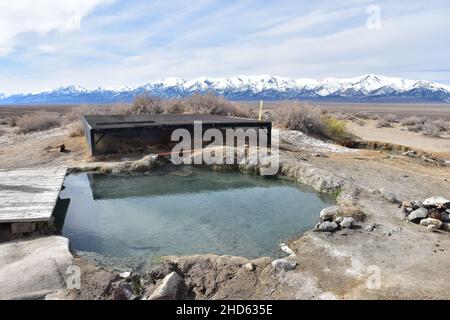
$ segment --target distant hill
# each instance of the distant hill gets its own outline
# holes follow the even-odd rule
[[[450,103],[450,87],[439,83],[421,80],[412,80],[369,74],[358,77],[342,79],[332,78],[327,78],[319,80],[311,79],[292,79],[268,75],[258,76],[240,76],[228,78],[199,78],[187,81],[179,78],[171,78],[149,83],[135,88],[126,87],[111,89],[98,88],[90,90],[77,86],[62,87],[54,90],[36,93],[27,93],[8,95],[0,94],[0,104],[61,104],[129,102],[138,94],[146,93],[163,98],[178,98],[190,96],[197,93],[211,93],[223,96],[231,100],[271,100],[294,99],[326,101],[367,102],[423,102]]]

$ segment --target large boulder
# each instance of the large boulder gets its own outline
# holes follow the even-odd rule
[[[352,217],[344,217],[340,223],[340,227],[344,228],[348,228],[348,229],[352,228],[355,221],[356,220]]]
[[[326,221],[332,221],[337,214],[342,210],[342,207],[340,206],[329,206],[331,207],[327,207],[321,210],[320,215],[320,220],[321,222]]]
[[[280,271],[282,270],[286,271],[295,269],[296,265],[297,267],[297,262],[294,261],[286,258],[283,258],[275,260],[272,263],[272,267],[277,270]]]
[[[339,225],[335,222],[326,221],[321,223],[320,223],[317,228],[317,231],[328,232],[332,232],[338,229],[339,227]]]
[[[0,299],[37,299],[66,287],[66,285],[64,277],[69,276],[67,272],[69,266],[73,265],[73,257],[69,250],[69,239],[59,236],[50,236],[28,240],[16,241],[0,244]]]
[[[440,197],[434,196],[436,197],[432,197],[425,200],[422,205],[427,208],[437,208],[437,207],[446,209],[450,208],[450,200],[446,199],[447,198]]]
[[[185,284],[183,278],[174,271],[173,271],[162,280],[160,285],[156,288],[152,294],[150,295],[149,300],[172,300],[181,299],[183,295],[183,291],[185,290]]]
[[[408,220],[415,223],[419,223],[420,221],[421,220],[427,218],[428,212],[425,208],[422,207],[418,209],[411,212],[408,216]]]

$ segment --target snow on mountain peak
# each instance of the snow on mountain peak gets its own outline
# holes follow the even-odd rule
[[[421,99],[450,102],[450,87],[442,84],[423,80],[418,81],[372,74],[349,78],[336,78],[330,77],[317,80],[305,78],[294,79],[267,75],[242,75],[226,78],[216,78],[202,77],[189,80],[173,77],[151,82],[139,87],[132,88],[128,87],[97,88],[93,90],[88,90],[82,87],[71,85],[37,93],[9,95],[0,95],[0,103],[26,103],[73,102],[102,102],[131,101],[134,96],[143,92],[166,98],[175,98],[188,96],[197,93],[204,93],[211,92],[232,99],[349,99],[360,101],[364,99],[387,99],[414,100]]]

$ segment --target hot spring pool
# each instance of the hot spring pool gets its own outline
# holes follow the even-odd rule
[[[131,175],[77,174],[67,176],[64,183],[65,188],[60,195],[61,199],[57,206],[56,221],[63,235],[69,238],[74,249],[81,252],[92,252],[99,255],[120,258],[139,257],[149,259],[165,255],[181,255],[201,253],[212,253],[245,256],[251,258],[268,255],[276,257],[279,253],[278,244],[313,227],[321,209],[332,204],[331,200],[295,183],[275,178],[268,178],[231,172],[219,172],[200,168],[165,168],[151,174]]]

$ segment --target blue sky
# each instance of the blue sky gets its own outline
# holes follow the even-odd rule
[[[267,74],[296,78],[348,77],[372,73],[416,79],[425,79],[450,84],[450,2],[446,0],[420,1],[328,1],[210,0],[187,1],[171,0],[26,0],[14,1],[0,0],[0,93],[37,91],[72,84],[76,84],[89,88],[122,85],[133,86],[168,77],[192,78],[205,76],[214,77]],[[374,11],[366,11],[371,4],[380,9],[380,28],[368,28],[367,23]]]

